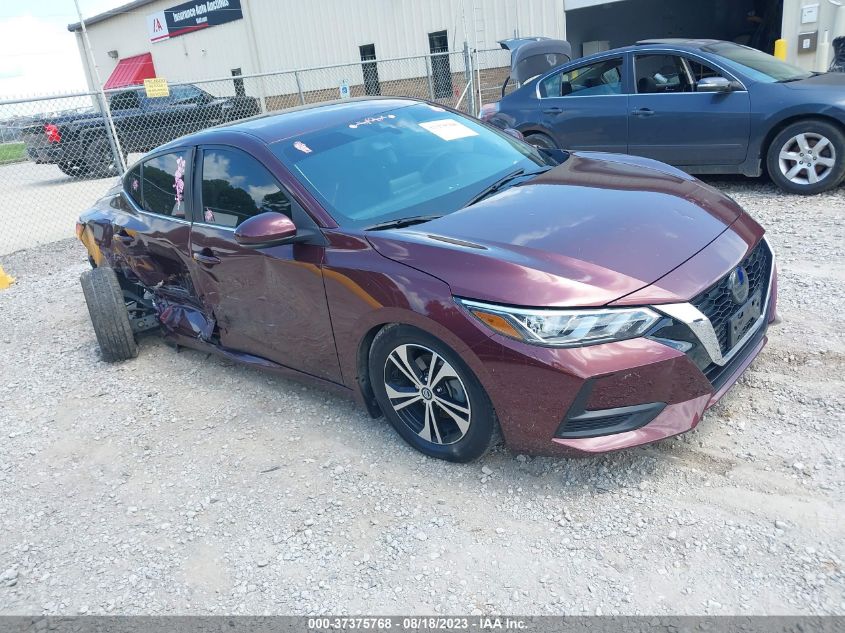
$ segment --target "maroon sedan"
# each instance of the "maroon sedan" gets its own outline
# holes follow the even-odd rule
[[[308,379],[357,398],[373,416],[385,415],[407,443],[429,455],[458,462],[484,454],[498,424],[511,449],[540,454],[593,453],[638,445],[691,430],[760,352],[776,309],[776,265],[762,228],[730,198],[676,169],[648,159],[608,154],[539,150],[482,123],[436,105],[409,99],[369,99],[310,106],[185,136],[150,153],[128,171],[122,184],[81,217],[77,230],[95,266],[81,280],[104,360],[121,360],[137,355],[134,334],[156,327],[174,344],[212,351],[251,366]]]

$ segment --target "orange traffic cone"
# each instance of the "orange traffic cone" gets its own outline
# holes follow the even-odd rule
[[[1,266],[0,269],[0,290],[7,289],[12,283],[16,280],[5,272]]]

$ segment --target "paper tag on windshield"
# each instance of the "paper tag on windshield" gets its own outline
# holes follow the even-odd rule
[[[478,135],[479,134],[460,122],[452,119],[444,119],[440,120],[435,120],[419,123],[420,126],[444,140],[449,141]]]

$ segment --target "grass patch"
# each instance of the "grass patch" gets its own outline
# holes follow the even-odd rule
[[[0,164],[24,161],[26,159],[25,146],[22,142],[20,143],[12,143],[0,144]]]

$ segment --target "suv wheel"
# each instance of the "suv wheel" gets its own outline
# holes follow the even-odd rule
[[[556,143],[551,138],[544,134],[538,133],[525,135],[525,141],[530,144],[536,147],[553,150],[559,149]]]
[[[456,353],[439,340],[415,328],[395,325],[386,327],[375,338],[371,348],[369,362],[370,378],[377,401],[385,415],[400,435],[412,446],[426,455],[454,462],[468,462],[487,452],[496,424],[494,411],[487,395],[476,377]]]
[[[822,121],[806,120],[791,124],[775,136],[770,145],[767,157],[767,169],[772,180],[783,190],[793,193],[807,195],[819,193],[837,187],[845,176],[845,135],[834,125]]]
[[[121,287],[113,269],[100,267],[82,273],[80,280],[92,323],[101,352],[103,360],[107,362],[115,362],[129,359],[137,356],[138,350],[131,327]]]

